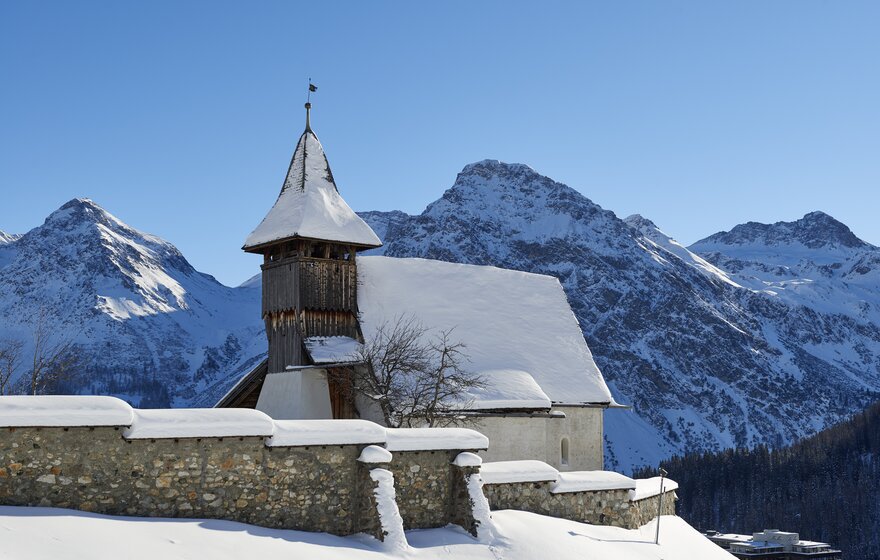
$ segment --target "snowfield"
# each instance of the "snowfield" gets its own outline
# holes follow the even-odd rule
[[[410,531],[405,534],[411,546],[398,550],[367,536],[338,537],[322,533],[270,529],[227,521],[116,517],[52,508],[0,507],[0,558],[20,560],[117,560],[122,557],[131,560],[189,560],[209,558],[213,560],[256,558],[263,560],[353,560],[391,558],[423,559],[556,560],[694,560],[733,559],[731,555],[706,539],[680,518],[666,515],[661,518],[660,546],[654,545],[655,521],[635,530],[590,525],[511,510],[492,512],[495,528],[493,538],[482,544],[457,527]]]

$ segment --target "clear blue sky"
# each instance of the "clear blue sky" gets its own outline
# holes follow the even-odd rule
[[[257,272],[259,258],[241,253],[240,244],[274,202],[303,122],[304,89],[310,76],[320,88],[314,99],[313,124],[327,151],[342,194],[354,209],[419,211],[442,194],[465,163],[487,158],[526,163],[540,172],[572,186],[622,217],[638,211],[685,244],[745,221],[791,220],[817,208],[834,215],[866,240],[880,244],[880,2],[785,1],[687,2],[287,2],[151,1],[61,2],[4,0],[0,6],[0,231],[25,232],[70,198],[88,196],[134,227],[159,235],[177,245],[197,268],[235,285]]]

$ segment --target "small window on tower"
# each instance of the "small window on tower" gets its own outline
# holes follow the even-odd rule
[[[569,464],[569,440],[567,437],[563,437],[561,441],[561,456],[560,461],[561,465],[566,466]]]

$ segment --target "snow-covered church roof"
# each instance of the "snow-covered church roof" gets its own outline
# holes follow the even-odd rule
[[[402,317],[414,317],[425,327],[436,331],[453,329],[451,339],[464,343],[468,370],[485,375],[486,387],[480,395],[475,395],[474,408],[520,408],[515,401],[526,400],[538,407],[544,398],[556,404],[613,404],[612,396],[594,360],[560,283],[554,277],[486,266],[465,265],[433,260],[369,256],[358,259],[359,277],[358,295],[361,327],[367,340],[383,323],[392,323]],[[492,406],[480,406],[480,401],[491,402]],[[508,371],[510,379],[498,380]]]
[[[348,205],[340,195],[332,175],[323,147],[310,127],[307,113],[307,126],[297,145],[279,197],[267,215],[246,240],[243,249],[247,251],[256,250],[269,243],[297,237],[317,240],[338,242],[363,247],[378,247],[383,244],[367,223],[362,220]]]

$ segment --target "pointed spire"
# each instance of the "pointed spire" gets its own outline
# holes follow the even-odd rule
[[[311,131],[310,122],[310,112],[311,108],[310,97],[312,93],[317,91],[317,86],[312,83],[311,78],[309,78],[309,81],[307,93],[307,102],[305,103],[306,115],[306,125],[305,130],[309,132]]]
[[[298,142],[279,196],[275,204],[257,228],[247,237],[243,250],[259,253],[266,245],[293,238],[302,238],[343,243],[363,248],[380,247],[382,243],[367,223],[354,212],[340,196],[322,146],[310,126],[310,113],[311,105],[309,101],[305,104],[306,112],[306,127]]]

